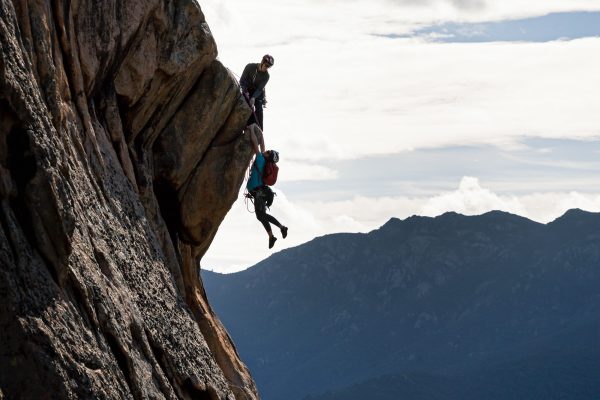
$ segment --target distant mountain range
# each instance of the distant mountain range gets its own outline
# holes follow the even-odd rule
[[[448,213],[435,218],[411,217],[404,220],[393,219],[369,234],[334,234],[318,238],[300,246],[282,251],[245,271],[228,275],[201,271],[210,302],[232,336],[242,359],[248,364],[264,400],[312,400],[487,399],[600,399],[600,214],[573,209],[550,224],[541,224],[503,212],[491,212],[477,217]]]

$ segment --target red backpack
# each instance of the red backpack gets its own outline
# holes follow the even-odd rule
[[[271,186],[275,184],[277,180],[278,172],[279,169],[276,163],[270,160],[266,160],[265,167],[264,165],[262,180],[263,180],[263,184]]]
[[[265,159],[265,165],[263,170],[262,179],[264,185],[272,186],[276,183],[279,169],[277,165],[276,165],[279,160],[279,153],[274,150],[269,150],[270,157]]]

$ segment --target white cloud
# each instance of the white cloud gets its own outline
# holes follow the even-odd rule
[[[288,239],[278,239],[274,251],[303,243],[317,236],[338,232],[367,232],[377,228],[386,222],[390,217],[406,218],[412,215],[419,215],[435,217],[449,211],[453,211],[467,215],[477,215],[493,210],[500,210],[523,216],[542,223],[550,222],[565,213],[568,209],[577,208],[593,212],[600,212],[600,194],[587,194],[576,192],[548,192],[523,195],[499,195],[481,185],[476,177],[463,177],[456,190],[450,191],[427,197],[355,197],[349,200],[325,202],[290,202],[283,192],[279,192],[271,213],[290,229]],[[203,268],[213,269],[220,272],[234,272],[251,266],[270,255],[271,251],[267,247],[267,236],[262,226],[246,209],[242,200],[238,200],[227,217],[202,263]]]
[[[201,5],[218,44],[220,60],[239,75],[247,62],[258,62],[265,52],[276,57],[267,89],[269,103],[265,113],[265,136],[268,146],[281,151],[286,181],[325,179],[339,182],[341,176],[323,160],[354,159],[415,149],[482,144],[499,146],[508,151],[522,148],[521,137],[572,138],[600,138],[600,113],[596,112],[600,99],[600,37],[544,43],[426,43],[417,39],[391,39],[374,34],[407,33],[416,27],[449,21],[482,21],[528,17],[563,11],[600,10],[599,0],[425,0],[266,0],[258,3],[239,0],[202,0]],[[364,232],[377,227],[393,216],[404,218],[412,214],[431,215],[452,210],[471,214],[499,208],[545,222],[575,206],[600,211],[600,196],[579,191],[567,192],[555,183],[570,177],[563,175],[559,178],[536,185],[544,191],[533,194],[528,180],[504,182],[509,191],[521,184],[518,196],[501,194],[482,187],[477,180],[465,178],[456,190],[429,196],[356,197],[334,202],[292,202],[281,192],[273,209],[274,215],[290,226],[290,237],[277,242],[275,249],[298,244],[322,234],[341,231]],[[230,271],[250,266],[269,254],[265,231],[239,200],[229,214],[202,265]],[[546,168],[595,168],[595,163],[560,165],[558,159]],[[427,187],[416,181],[411,183],[422,193]],[[422,176],[424,182],[436,181],[436,176]],[[570,183],[578,180],[574,171]],[[459,172],[459,177],[473,172]]]
[[[525,2],[518,0],[507,0],[501,1],[485,0],[485,6],[480,9],[481,13],[479,18],[483,17],[487,20],[512,19],[542,15],[559,12],[586,11],[595,11],[600,10],[600,4],[594,0],[530,0]]]
[[[349,40],[360,34],[369,33],[395,33],[406,32],[416,26],[449,21],[470,22],[520,18],[543,15],[556,12],[587,11],[600,11],[600,5],[597,0],[505,0],[501,1],[483,0],[331,0],[264,0],[259,3],[253,3],[242,0],[201,0],[201,6],[220,45],[243,47],[302,40],[310,37],[328,40]]]
[[[432,216],[436,216],[448,211],[453,211],[467,215],[477,215],[492,210],[499,210],[526,216],[527,212],[517,197],[501,197],[489,190],[481,187],[477,178],[471,177],[463,177],[459,185],[458,190],[451,192],[439,195],[427,200],[421,208],[420,215]]]
[[[226,63],[239,73],[247,61],[257,61],[263,53],[270,52],[276,59],[267,89],[269,105],[265,112],[265,136],[270,146],[277,148],[298,161],[317,160],[323,157],[348,159],[376,154],[394,153],[413,148],[436,147],[458,144],[505,144],[514,142],[523,136],[564,137],[579,138],[600,136],[600,115],[594,107],[600,102],[600,93],[592,89],[600,86],[600,38],[562,42],[538,43],[471,43],[467,44],[425,43],[414,40],[364,36],[346,43],[312,39],[272,48],[241,50],[231,58],[236,61]]]
[[[238,75],[247,62],[256,62],[267,52],[276,56],[267,90],[269,105],[265,112],[266,138],[269,143],[300,162],[326,157],[348,159],[376,154],[394,153],[411,148],[437,147],[455,144],[510,144],[522,136],[567,137],[600,137],[600,115],[594,107],[600,102],[600,93],[592,88],[600,86],[600,37],[564,42],[536,43],[470,43],[466,44],[424,43],[418,40],[378,37],[366,33],[388,30],[388,22],[394,26],[409,26],[395,15],[396,8],[381,2],[364,10],[360,0],[343,7],[336,2],[310,3],[298,1],[264,5],[261,9],[254,4],[233,4],[228,8],[231,15],[223,25],[210,23],[219,44],[220,58]],[[552,2],[548,9],[557,9],[559,2]],[[536,2],[536,9],[543,10],[542,2]],[[563,9],[571,7],[568,3],[562,2]],[[511,7],[518,9],[515,1]]]
[[[583,138],[600,136],[600,115],[594,108],[600,101],[600,93],[591,89],[600,85],[600,39],[586,39],[568,42],[537,43],[431,44],[375,38],[353,43],[351,53],[343,49],[335,50],[325,43],[299,45],[299,52],[284,47],[279,54],[281,69],[273,72],[273,87],[270,92],[272,106],[266,113],[267,134],[272,133],[283,149],[301,159],[317,159],[323,157],[353,158],[368,155],[400,152],[405,149],[484,143],[502,145],[513,142],[525,135],[531,136]],[[319,60],[319,67],[304,69],[299,80],[297,70],[285,66],[300,64],[311,59]],[[298,138],[317,149],[308,151],[297,145]],[[356,61],[356,54],[368,56],[361,62]],[[289,124],[289,118],[306,123]],[[317,83],[306,91],[306,82]]]
[[[286,182],[301,181],[310,181],[333,180],[338,178],[338,172],[328,167],[316,164],[303,163],[281,160],[279,163],[280,168],[286,169],[286,174],[285,178]]]
[[[221,225],[214,240],[201,264],[203,268],[213,269],[220,272],[232,272],[246,268],[269,256],[272,251],[268,249],[268,237],[261,223],[256,219],[252,203],[240,194],[238,199]],[[283,239],[275,226],[274,233],[279,237],[273,251],[303,243],[317,236],[329,232],[313,214],[310,210],[296,205],[288,201],[284,193],[276,190],[274,205],[268,212],[280,221],[284,225],[289,227],[289,233],[287,239]],[[348,225],[342,225],[342,229],[346,229]]]

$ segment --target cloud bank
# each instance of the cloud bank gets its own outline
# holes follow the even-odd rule
[[[600,91],[600,37],[586,37],[570,41],[530,42],[434,43],[418,38],[396,39],[380,35],[409,33],[434,24],[457,24],[537,17],[558,12],[600,11],[598,0],[426,0],[267,0],[259,2],[208,0],[201,3],[218,45],[220,59],[238,75],[248,62],[258,62],[264,53],[273,54],[275,61],[267,91],[269,103],[265,113],[265,139],[267,147],[277,149],[284,157],[274,215],[290,226],[290,237],[277,242],[276,249],[304,242],[316,236],[339,231],[366,232],[386,222],[391,217],[438,214],[448,210],[474,214],[500,208],[544,223],[575,207],[598,211],[599,198],[589,186],[598,162],[593,159],[578,160],[576,156],[545,158],[521,152],[524,137],[585,140],[600,139]],[[202,265],[228,271],[248,267],[268,255],[266,234],[253,215],[248,214],[241,199],[228,215]],[[466,146],[499,148],[508,153],[502,157],[521,157],[508,172],[497,167],[507,165],[497,156],[492,163],[481,162],[488,152],[432,167],[416,156],[431,150]],[[409,178],[390,168],[385,177],[365,160],[401,155],[408,160],[401,165],[414,172]],[[341,163],[361,164],[365,170],[338,169]],[[538,172],[521,178],[515,167]],[[538,154],[552,156],[552,147]],[[447,182],[455,182],[456,188],[449,190]],[[442,166],[453,173],[440,173]]]
[[[478,215],[495,209],[523,216],[538,222],[547,223],[557,218],[570,209],[577,208],[593,212],[600,212],[600,194],[579,193],[575,191],[567,192],[551,192],[533,193],[519,196],[509,195],[500,195],[483,186],[478,178],[465,176],[460,181],[456,189],[427,197],[416,197],[396,196],[374,197],[357,196],[343,201],[317,202],[290,202],[283,192],[278,192],[272,214],[290,228],[288,238],[278,240],[273,250],[277,251],[289,247],[298,245],[318,236],[339,232],[367,232],[379,227],[392,217],[404,219],[412,215],[418,215],[434,217],[449,211],[453,211],[467,215]],[[202,262],[202,267],[225,273],[233,272],[248,268],[271,254],[267,247],[267,234],[241,200],[236,203],[217,234],[215,240]]]
[[[267,145],[281,150],[300,163],[321,158],[351,159],[377,154],[390,154],[417,148],[427,148],[461,144],[486,144],[509,145],[524,136],[585,138],[600,137],[600,115],[594,106],[600,102],[600,93],[592,88],[600,86],[600,38],[586,38],[567,42],[559,41],[544,43],[427,43],[417,39],[394,39],[372,36],[373,32],[410,31],[415,24],[432,23],[423,16],[439,13],[439,21],[456,20],[456,3],[444,1],[431,1],[427,7],[418,2],[404,2],[390,5],[389,1],[376,1],[369,7],[361,0],[341,4],[337,1],[316,2],[306,1],[267,2],[261,7],[245,2],[212,2],[214,11],[205,11],[219,45],[220,57],[238,75],[247,62],[258,61],[264,53],[274,54],[275,61],[267,91],[270,102],[265,114]],[[499,17],[505,14],[523,15],[581,8],[600,9],[600,5],[589,1],[521,2],[488,2],[478,13],[479,17]]]

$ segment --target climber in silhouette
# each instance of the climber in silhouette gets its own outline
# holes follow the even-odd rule
[[[260,63],[250,63],[245,67],[240,79],[240,85],[245,98],[248,103],[254,112],[251,116],[247,124],[257,123],[264,131],[263,118],[263,107],[266,107],[266,100],[265,87],[269,79],[268,69],[274,65],[274,59],[271,55],[265,54]]]
[[[268,192],[271,189],[264,185],[263,180],[263,171],[268,159],[276,163],[280,157],[276,151],[272,150],[265,151],[265,147],[260,128],[257,124],[252,124],[245,129],[250,134],[255,154],[255,159],[252,164],[250,176],[246,187],[253,201],[255,210],[256,217],[263,225],[269,237],[269,249],[272,248],[277,239],[274,235],[271,229],[271,223],[280,229],[283,238],[286,238],[289,229],[272,216],[266,213]],[[257,137],[261,138],[259,144]]]

